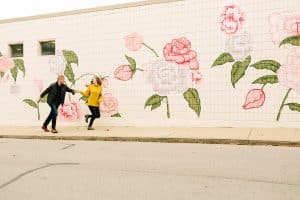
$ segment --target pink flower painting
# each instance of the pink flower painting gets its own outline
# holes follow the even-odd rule
[[[272,14],[269,18],[270,32],[272,36],[272,40],[274,44],[280,44],[282,40],[290,36],[293,36],[300,35],[300,13],[299,11],[297,12],[288,12],[276,13]]]
[[[114,77],[119,80],[123,81],[127,81],[131,79],[133,75],[133,71],[131,67],[128,65],[122,65],[117,68],[116,69],[114,73]]]
[[[291,88],[297,92],[299,95],[300,93],[300,49],[294,49],[289,53],[288,57],[287,62],[285,65],[281,66],[277,73],[278,73],[278,75],[279,83],[283,86],[287,88]]]
[[[173,39],[172,42],[166,44],[163,50],[163,53],[166,61],[171,61],[175,62],[181,66],[183,67],[187,67],[192,70],[196,70],[199,69],[199,64],[197,59],[197,55],[196,51],[192,50],[191,47],[191,43],[187,38],[183,37],[178,39]]]
[[[190,78],[192,82],[193,85],[198,85],[202,83],[203,81],[203,77],[202,73],[198,70],[192,70],[191,72],[191,76]]]
[[[131,34],[126,36],[124,39],[125,43],[125,47],[130,50],[132,51],[136,51],[140,50],[143,45],[144,41],[143,37],[139,34],[135,32]]]
[[[228,5],[230,6],[225,6],[223,11],[221,15],[221,30],[227,34],[228,35],[232,35],[238,32],[238,31],[241,27],[243,24],[245,20],[244,12],[240,9],[240,7],[236,5]]]
[[[0,59],[0,72],[5,72],[9,70],[15,66],[13,65],[15,65],[13,60],[10,58],[6,56],[1,56]]]
[[[112,94],[108,93],[106,93],[105,95],[104,93],[102,100],[100,104],[100,109],[101,115],[108,117],[110,117],[116,114],[118,114],[118,101]]]
[[[80,120],[82,116],[81,112],[80,103],[78,102],[73,101],[71,102],[66,102],[61,106],[59,107],[58,112],[59,118],[66,121],[75,121]]]
[[[253,89],[249,91],[246,97],[246,99],[244,105],[242,106],[244,110],[256,108],[262,107],[265,101],[265,94],[263,90],[261,89]]]

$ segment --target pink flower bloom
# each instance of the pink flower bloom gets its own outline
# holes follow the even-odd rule
[[[226,34],[231,35],[236,33],[243,23],[245,21],[244,16],[244,12],[242,12],[240,8],[236,5],[232,5],[228,6],[225,6],[223,11],[221,15],[221,30],[225,32]]]
[[[102,80],[102,85],[104,88],[108,88],[109,84],[108,80],[105,78],[103,79]]]
[[[265,94],[263,90],[261,89],[253,89],[249,91],[246,97],[246,99],[244,105],[242,106],[245,110],[249,109],[258,108],[262,106],[264,104],[265,100]]]
[[[164,56],[166,61],[173,61],[180,65],[181,66],[190,68],[191,70],[195,70],[199,69],[199,64],[197,58],[197,54],[195,51],[191,50],[191,43],[187,38],[183,37],[178,39],[173,39],[171,43],[167,43],[164,48],[163,51]]]
[[[81,115],[80,103],[78,102],[65,102],[64,105],[60,106],[58,110],[59,117],[64,120],[69,121],[76,121],[81,119],[82,113]]]
[[[283,86],[289,88],[291,88],[300,94],[300,49],[294,49],[289,53],[288,57],[287,64],[280,67],[280,68],[277,73],[278,73],[278,75],[279,83]]]
[[[270,31],[272,35],[272,40],[274,44],[280,44],[282,40],[290,36],[300,35],[300,12],[283,12],[281,13],[275,13],[273,14],[269,17]]]
[[[40,93],[41,91],[42,93],[43,87],[44,89],[43,85],[43,81],[39,79],[36,79],[35,77],[34,82]]]
[[[191,71],[191,77],[192,83],[198,85],[202,83],[203,79],[203,77],[200,71],[198,70],[195,70]]]
[[[127,81],[132,78],[133,74],[133,72],[130,66],[128,65],[122,65],[120,66],[115,70],[114,75],[116,79],[123,81]]]
[[[133,33],[129,35],[124,38],[125,42],[125,47],[130,50],[133,51],[137,51],[142,47],[144,40],[143,42],[143,37],[137,33]]]
[[[10,69],[14,67],[14,65],[15,65],[13,60],[10,58],[5,56],[1,56],[0,59],[0,72],[5,72]]]
[[[113,115],[118,113],[118,100],[109,93],[105,93],[107,94],[104,94],[102,100],[100,104],[100,107],[101,115],[108,117],[112,116]]]

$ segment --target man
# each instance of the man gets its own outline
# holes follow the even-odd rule
[[[40,97],[37,102],[39,103],[44,96],[48,94],[47,101],[48,105],[50,106],[51,110],[49,115],[43,124],[42,128],[45,132],[49,132],[49,131],[47,127],[51,120],[52,122],[52,127],[51,132],[54,133],[59,133],[56,129],[56,122],[58,111],[57,111],[60,104],[64,104],[65,96],[66,92],[70,92],[74,95],[76,91],[71,89],[65,85],[65,76],[61,75],[57,77],[57,82],[54,83],[49,86],[40,96]]]

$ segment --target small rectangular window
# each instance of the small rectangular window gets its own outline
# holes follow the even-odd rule
[[[52,41],[41,41],[40,43],[41,55],[55,55],[55,40],[50,40]]]
[[[9,45],[10,49],[10,53],[11,57],[23,57],[23,44],[11,44]]]

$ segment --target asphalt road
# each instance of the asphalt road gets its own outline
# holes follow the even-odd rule
[[[299,200],[300,194],[300,148],[257,146],[212,145],[190,144],[135,143],[71,141],[21,140],[0,139],[0,200],[195,200]]]

